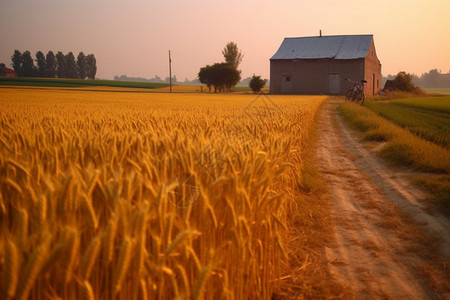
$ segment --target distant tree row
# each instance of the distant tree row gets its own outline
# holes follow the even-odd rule
[[[163,83],[169,83],[171,78],[167,77],[163,80],[160,76],[156,75],[152,78],[134,77],[130,77],[126,75],[116,76],[118,75],[114,76],[114,80],[119,81],[129,81],[142,82]],[[177,79],[176,75],[172,75],[172,83],[174,84],[195,85],[199,85],[200,83],[199,79],[190,80],[186,78],[185,78],[184,82]]]
[[[417,75],[413,80],[417,85],[430,88],[439,88],[450,87],[450,71],[446,74],[440,73],[442,72],[435,69],[433,69],[428,72],[421,75],[421,77],[417,77]]]
[[[34,61],[29,50],[22,53],[18,50],[15,50],[11,58],[12,62],[11,66],[19,77],[32,77],[63,78],[94,79],[97,71],[95,56],[92,54],[86,55],[82,52],[78,53],[77,60],[72,52],[70,52],[65,55],[60,51],[55,55],[53,51],[49,51],[46,55],[40,51],[36,52],[35,59]],[[36,66],[34,63],[36,60]]]
[[[412,78],[410,78],[413,83],[418,86],[428,88],[446,88],[450,87],[450,71],[446,74],[436,69],[433,69],[426,73],[423,73],[420,77],[414,74],[407,74]],[[389,75],[383,79],[387,80],[393,80],[396,76],[392,75]]]

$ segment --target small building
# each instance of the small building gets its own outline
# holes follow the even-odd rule
[[[395,90],[396,88],[393,80],[386,80],[386,82],[383,89],[385,91],[390,91],[390,92]]]
[[[312,37],[285,38],[277,51],[270,59],[270,92],[274,94],[344,94],[352,85],[346,78],[356,81],[366,80],[365,91],[366,96],[377,94],[381,89],[381,64],[377,56],[373,39],[373,35],[348,35],[326,36],[321,35]]]
[[[9,68],[3,67],[5,68],[0,68],[0,76],[12,77],[16,77],[16,75],[15,71]]]

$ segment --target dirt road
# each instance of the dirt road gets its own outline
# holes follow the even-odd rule
[[[450,222],[445,218],[427,213],[420,201],[425,195],[405,179],[403,174],[390,170],[377,159],[372,151],[365,148],[357,139],[354,133],[345,126],[337,114],[337,103],[342,100],[329,100],[324,105],[319,124],[319,137],[317,155],[320,170],[329,184],[329,190],[335,225],[335,242],[325,252],[331,275],[344,285],[352,289],[355,299],[450,299],[449,283],[450,265]]]

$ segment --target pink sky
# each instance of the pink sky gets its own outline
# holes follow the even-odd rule
[[[236,42],[245,56],[240,67],[244,78],[255,74],[269,79],[269,59],[276,52],[284,37],[311,36],[318,35],[321,28],[323,35],[359,34],[373,34],[378,56],[381,61],[383,76],[403,71],[420,75],[434,68],[450,73],[450,0],[318,0],[314,1],[288,0],[230,0],[226,1],[204,0],[63,0],[0,0],[0,62],[10,65],[14,49],[21,51],[29,50],[34,55],[39,50],[46,54],[49,50],[67,52],[72,51],[76,56],[81,50],[86,54],[93,53],[97,60],[97,78],[113,79],[115,75],[150,78],[158,75],[163,78],[168,76],[168,49],[172,54],[172,73],[180,80],[196,78],[199,69],[207,64],[223,61],[222,50],[229,40]]]

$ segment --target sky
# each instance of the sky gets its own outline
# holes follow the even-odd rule
[[[178,81],[195,79],[201,67],[224,60],[222,50],[228,42],[235,42],[244,55],[240,68],[244,79],[255,74],[269,79],[270,66],[269,59],[276,51],[285,37],[318,36],[320,29],[324,35],[373,34],[378,57],[382,64],[383,76],[404,71],[419,75],[435,68],[444,73],[450,72],[450,0],[263,0],[51,0],[0,0],[0,62],[10,66],[14,50],[24,51],[29,50],[35,58],[35,52],[62,51],[65,55],[71,50],[76,57],[81,50],[85,54],[94,54],[97,61],[97,78],[109,79],[120,76],[152,78],[157,75],[164,79],[169,76],[168,53],[170,49],[172,58],[172,75],[176,75]]]

